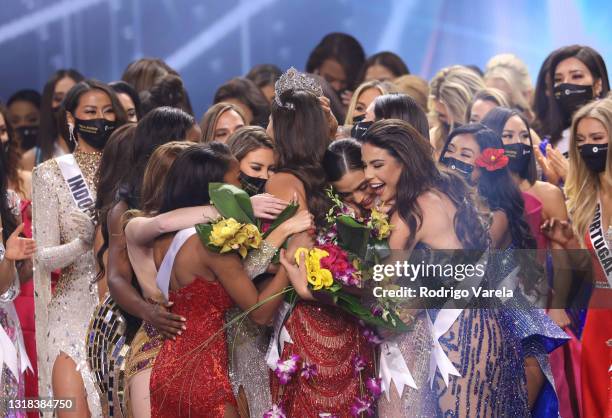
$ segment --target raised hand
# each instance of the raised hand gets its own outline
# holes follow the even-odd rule
[[[302,232],[310,231],[314,231],[315,226],[314,221],[314,217],[309,211],[303,210],[298,212],[292,217],[283,223],[286,230],[287,235],[291,235],[296,234]]]
[[[564,221],[554,218],[550,218],[542,223],[541,230],[547,238],[565,248],[567,248],[569,243],[575,238],[574,232],[569,221]]]
[[[338,122],[331,110],[331,103],[329,99],[324,96],[320,96],[318,99],[323,110],[325,114],[328,124],[329,128],[330,138],[335,138],[338,128]]]
[[[24,260],[32,257],[36,250],[36,242],[32,239],[19,237],[24,228],[24,224],[22,222],[7,239],[6,246],[5,258],[12,261]],[[1,234],[2,229],[0,229]]]
[[[308,288],[307,273],[305,257],[305,251],[300,256],[299,266],[294,265],[294,257],[289,258],[286,251],[283,248],[280,255],[280,262],[287,272],[287,274],[292,285],[300,297],[307,300],[314,300],[314,297]]]
[[[275,220],[281,212],[289,205],[289,203],[272,195],[267,193],[263,193],[251,197],[251,202],[255,217],[260,219],[269,220]]]
[[[548,182],[555,185],[558,185],[560,181],[560,177],[555,170],[551,165],[546,157],[542,153],[538,147],[534,147],[534,152],[538,165],[541,167],[542,171]]]

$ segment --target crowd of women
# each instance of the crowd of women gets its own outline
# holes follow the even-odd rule
[[[589,46],[575,45],[556,49],[544,60],[534,86],[524,63],[512,53],[493,56],[483,70],[471,65],[454,65],[440,70],[429,82],[412,74],[399,56],[386,50],[367,57],[356,38],[334,32],[324,37],[310,54],[304,72],[263,64],[219,87],[208,110],[193,109],[180,75],[160,59],[140,59],[128,65],[120,81],[106,83],[91,79],[70,68],[56,71],[41,92],[21,89],[0,106],[0,214],[2,233],[0,257],[0,349],[2,415],[10,417],[34,416],[235,417],[605,417],[611,414],[612,311],[607,307],[612,285],[612,159],[608,145],[612,134],[612,98],[604,59]],[[339,203],[357,219],[384,215],[391,226],[385,245],[404,254],[442,250],[490,250],[486,279],[495,286],[512,286],[517,297],[485,309],[417,309],[399,304],[396,313],[407,327],[401,332],[371,328],[310,285],[300,249],[314,247],[328,226],[330,209]],[[234,252],[218,253],[202,243],[194,225],[215,223],[221,213],[211,202],[210,183],[228,183],[249,194],[255,218],[274,227],[244,258]],[[12,401],[40,397],[69,400],[69,405],[37,410]],[[569,309],[575,281],[592,284],[587,300],[576,309]],[[573,266],[585,264],[584,249],[592,274],[577,278]],[[298,300],[288,304],[281,295],[291,285]],[[290,206],[298,206],[294,216],[273,223]],[[367,299],[367,285],[354,297]]]

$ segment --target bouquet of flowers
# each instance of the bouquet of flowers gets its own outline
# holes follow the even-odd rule
[[[248,251],[259,248],[263,239],[280,224],[294,215],[298,207],[294,204],[289,205],[267,229],[264,234],[261,230],[261,222],[255,218],[250,199],[247,193],[233,185],[220,183],[209,183],[209,193],[211,202],[221,214],[220,218],[211,224],[199,224],[195,227],[201,241],[207,248],[215,252],[221,253],[236,252],[243,258],[247,256]]]

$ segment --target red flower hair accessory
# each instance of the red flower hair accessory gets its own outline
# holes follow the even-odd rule
[[[484,168],[488,171],[495,171],[503,168],[507,166],[509,162],[509,158],[505,154],[504,149],[486,148],[475,162],[478,167]]]

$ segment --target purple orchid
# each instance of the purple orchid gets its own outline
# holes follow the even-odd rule
[[[352,362],[355,374],[357,375],[362,371],[364,370],[367,364],[366,361],[363,356],[359,355],[360,354],[355,354],[352,359]]]
[[[313,377],[317,376],[318,372],[317,367],[316,365],[305,361],[302,366],[301,375],[304,379],[308,380],[312,378]]]
[[[263,414],[263,418],[286,418],[285,412],[284,411],[282,407],[276,404],[273,404],[271,408]]]
[[[368,390],[373,397],[374,399],[378,399],[382,393],[382,379],[378,378],[371,377],[366,380],[365,385]]]
[[[382,316],[384,310],[383,309],[380,305],[373,305],[371,308],[371,313],[375,316],[379,317]]]
[[[373,416],[374,412],[371,401],[369,399],[356,397],[354,402],[351,407],[350,410],[351,415],[355,417],[360,417],[364,412],[368,416]]]
[[[366,328],[363,332],[363,336],[367,339],[368,343],[372,344],[373,345],[377,345],[381,344],[383,340],[379,337],[375,331],[369,328]]]
[[[276,369],[274,371],[281,385],[286,385],[291,379],[292,375],[296,373],[298,369],[297,363],[300,361],[300,357],[297,355],[292,355],[286,361],[278,360]]]

